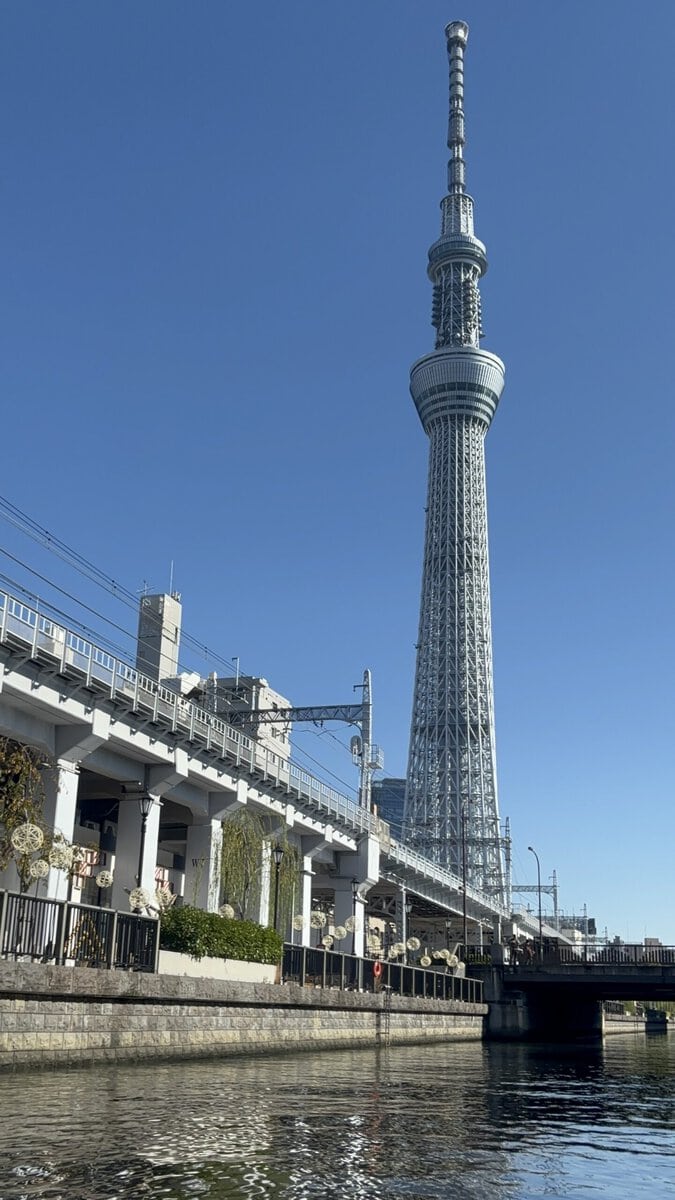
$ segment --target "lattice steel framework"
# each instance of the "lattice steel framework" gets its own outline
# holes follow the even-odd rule
[[[450,73],[448,193],[441,202],[441,236],[430,248],[428,273],[433,285],[432,322],[436,330],[436,350],[412,365],[411,392],[430,445],[427,510],[418,647],[405,804],[405,840],[426,856],[457,873],[468,884],[504,902],[507,890],[497,801],[484,441],[504,384],[504,367],[499,358],[479,348],[482,334],[479,280],[488,268],[485,247],[473,234],[473,200],[465,191],[463,84],[464,52],[469,28],[461,21],[446,26]]]

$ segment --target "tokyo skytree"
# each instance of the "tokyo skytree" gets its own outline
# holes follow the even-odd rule
[[[448,193],[441,202],[441,236],[429,249],[428,273],[433,285],[432,323],[436,330],[435,349],[412,365],[410,389],[430,447],[421,605],[404,815],[406,844],[457,874],[470,885],[503,902],[506,890],[497,796],[484,441],[504,386],[504,365],[498,357],[480,348],[482,333],[479,281],[487,269],[486,247],[474,236],[473,199],[465,192],[463,77],[468,25],[457,20],[446,27],[450,82]]]

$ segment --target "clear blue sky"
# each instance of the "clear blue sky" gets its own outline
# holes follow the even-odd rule
[[[376,734],[391,774],[405,773],[418,609],[428,446],[408,394],[408,366],[433,345],[425,264],[445,184],[447,79],[443,26],[451,18],[470,22],[466,83],[468,183],[491,266],[483,287],[485,346],[506,360],[507,386],[487,442],[500,808],[513,821],[515,878],[535,883],[534,844],[546,879],[556,867],[565,910],[587,909],[612,933],[675,942],[673,748],[673,299],[673,59],[675,4],[661,0],[639,8],[620,0],[552,4],[467,0],[456,10],[437,0],[287,0],[282,5],[243,0],[6,1],[0,16],[0,105],[4,242],[0,319],[4,495],[131,588],[166,589],[172,559],[188,632],[268,680],[297,704],[345,702],[366,665],[374,672]],[[134,618],[1,524],[0,543],[132,629]],[[306,729],[296,742],[353,784],[351,761],[333,739]],[[0,571],[37,589],[27,572],[0,557]]]

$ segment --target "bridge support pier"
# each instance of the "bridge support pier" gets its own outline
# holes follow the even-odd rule
[[[112,908],[122,911],[129,911],[129,892],[137,886],[137,872],[140,864],[140,885],[153,896],[155,891],[155,874],[158,846],[161,803],[159,796],[148,793],[153,802],[147,817],[142,858],[140,862],[142,819],[138,801],[130,799],[120,802],[118,820],[114,876],[111,903]]]
[[[46,825],[64,837],[68,843],[72,843],[74,833],[79,777],[79,764],[58,759],[55,769],[45,772],[44,779],[45,797],[43,812]],[[68,899],[69,881],[67,872],[51,868],[46,880],[46,896],[51,899],[64,900]]]
[[[201,823],[195,823],[187,829],[185,885],[185,903],[209,912],[216,912],[219,908],[223,833],[222,821],[212,819]]]

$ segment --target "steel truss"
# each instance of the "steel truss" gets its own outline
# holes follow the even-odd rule
[[[488,266],[484,247],[473,234],[473,202],[464,189],[463,58],[468,29],[458,21],[446,27],[450,65],[449,193],[442,202],[442,235],[429,251],[429,274],[434,286],[432,322],[436,329],[436,350],[412,366],[411,391],[430,444],[427,508],[418,645],[405,804],[405,840],[421,854],[446,867],[466,884],[504,903],[507,888],[497,797],[484,440],[503,388],[504,370],[500,359],[480,349],[481,309],[478,283]]]

